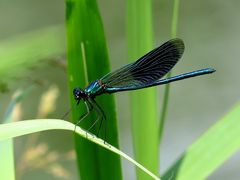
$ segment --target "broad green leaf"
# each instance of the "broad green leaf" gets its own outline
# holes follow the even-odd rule
[[[75,107],[76,103],[73,98],[72,91],[75,87],[85,88],[90,82],[101,77],[110,71],[106,44],[102,22],[99,13],[96,0],[66,0],[66,22],[67,32],[68,66],[69,88],[72,107]],[[121,180],[122,178],[120,159],[119,157],[91,143],[80,137],[76,136],[75,139],[76,144],[77,160],[79,167],[80,175],[81,179],[96,180],[105,180],[112,176],[117,180]],[[106,113],[107,121],[103,123],[103,125],[100,136],[104,138],[104,126],[107,127],[107,137],[106,141],[117,147],[119,146],[118,140],[116,115],[115,108],[115,103],[112,95],[104,95],[100,97],[97,97],[96,100]],[[73,110],[73,118],[74,122],[79,121],[80,113],[84,113],[87,109],[82,101],[79,106]],[[97,117],[93,113],[81,123],[81,127],[88,129]],[[96,129],[93,133],[96,133],[99,124],[95,125]]]
[[[199,180],[207,178],[211,174],[229,158],[240,149],[240,103],[237,106],[202,135],[197,141],[192,144],[172,167],[171,166],[162,178],[168,180],[171,176],[174,179],[182,180],[182,179],[186,180],[190,179]]]

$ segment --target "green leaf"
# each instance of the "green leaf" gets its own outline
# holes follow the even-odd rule
[[[8,139],[1,142],[0,143],[0,157],[1,161],[0,166],[0,179],[4,179],[13,180],[15,179],[15,175],[14,158],[14,146],[13,141],[12,139]],[[13,117],[12,117],[14,109],[15,108],[17,103],[21,101],[32,89],[35,86],[30,86],[28,89],[22,92],[18,92],[20,93],[14,97],[8,106],[7,111],[6,111],[3,123],[6,123],[13,122]]]
[[[155,88],[148,88],[150,89],[139,90],[131,93],[131,118],[133,139],[134,149],[134,154],[136,159],[150,169],[156,174],[158,174],[159,167],[158,163],[159,155],[159,146],[158,129],[157,106],[156,99],[157,101],[157,94]],[[152,2],[151,0],[143,1],[145,0],[127,0],[127,26],[128,54],[128,58],[131,62],[137,59],[152,49],[153,40],[152,39],[152,6],[151,8]],[[137,179],[149,179],[149,176],[147,176],[141,172],[137,170]]]
[[[168,180],[171,176],[174,176],[173,179],[192,179],[194,176],[194,180],[203,179],[207,178],[211,174],[229,158],[240,149],[240,103],[235,108],[203,134],[196,142],[192,144],[172,167],[171,166],[162,178]]]
[[[106,149],[115,153],[116,156],[116,154],[121,156],[134,164],[154,179],[159,180],[159,178],[149,171],[144,167],[116,148],[112,145],[108,144],[101,139],[96,137],[96,136],[89,133],[78,127],[77,126],[75,130],[75,125],[69,122],[63,120],[53,119],[37,119],[33,120],[24,120],[17,122],[12,123],[0,124],[0,143],[5,142],[12,138],[37,132],[49,130],[57,130],[55,129],[62,130],[68,130],[76,133],[82,137],[97,144]]]
[[[62,25],[58,25],[56,26],[52,26],[30,32],[13,37],[0,42],[0,57],[1,61],[0,72],[0,77],[4,78],[13,77],[18,77],[22,73],[26,71],[26,68],[31,67],[29,66],[34,65],[40,60],[49,58],[57,56],[57,55],[65,53],[65,49],[64,30]]]
[[[0,157],[1,161],[0,166],[0,179],[13,180],[15,179],[15,174],[14,161],[13,144],[13,143],[12,139],[8,139],[0,142]]]
[[[72,90],[76,87],[84,88],[92,81],[101,77],[110,71],[106,44],[102,22],[99,13],[96,1],[94,0],[67,0],[66,3],[67,7],[66,12],[67,42],[68,56],[68,71],[70,95],[72,107],[77,106],[72,94]],[[122,178],[120,159],[119,157],[104,150],[80,137],[76,136],[75,140],[76,144],[77,160],[79,168],[81,179],[96,180],[94,179],[103,180],[108,179],[110,176],[117,180]],[[118,140],[116,115],[115,108],[115,103],[113,97],[114,96],[104,95],[97,98],[97,101],[106,113],[107,121],[103,122],[103,126],[107,127],[107,137],[106,141],[117,147],[119,146]],[[87,110],[82,101],[79,106],[73,110],[73,116],[74,122],[78,122],[80,114]],[[94,121],[91,120],[98,118],[92,112],[80,126],[88,129]],[[100,137],[104,137],[104,127],[102,127]],[[96,133],[97,130],[93,132]]]

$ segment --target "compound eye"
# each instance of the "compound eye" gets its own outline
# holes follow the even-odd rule
[[[79,100],[83,97],[85,93],[84,92],[81,88],[75,88],[73,91],[74,98],[77,100]]]

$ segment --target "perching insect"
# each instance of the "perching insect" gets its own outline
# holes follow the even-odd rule
[[[128,91],[140,89],[165,84],[184,79],[202,75],[212,73],[216,70],[212,68],[207,68],[182,74],[172,77],[164,79],[160,79],[170,71],[178,61],[181,57],[184,51],[184,44],[182,40],[177,38],[168,41],[148,53],[136,61],[132,63],[126,65],[114,71],[109,73],[101,78],[90,83],[85,89],[77,88],[73,90],[74,97],[79,105],[81,98],[85,103],[87,108],[87,112],[82,115],[76,125],[78,125],[93,109],[97,112],[99,116],[97,120],[91,125],[90,130],[100,119],[100,124],[99,129],[101,128],[102,122],[106,117],[104,112],[99,105],[95,102],[95,97],[105,93],[109,94],[122,91]]]

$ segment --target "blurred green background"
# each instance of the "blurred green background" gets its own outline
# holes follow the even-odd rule
[[[240,4],[239,0],[213,0],[211,1],[180,1],[178,30],[177,37],[184,39],[186,48],[183,58],[173,70],[173,75],[207,67],[213,67],[217,70],[215,74],[174,83],[171,85],[170,100],[165,130],[161,147],[161,172],[165,171],[175,160],[191,143],[235,105],[239,100],[239,91],[240,87],[238,73],[240,64],[238,59],[240,35],[238,35],[240,31],[239,10]],[[32,119],[40,116],[39,103],[48,90],[59,93],[55,103],[55,109],[47,114],[47,118],[60,118],[69,108],[65,58],[65,34],[64,30],[65,16],[65,2],[56,0],[48,1],[32,1],[28,0],[16,1],[0,0],[0,52],[4,45],[22,34],[39,31],[53,25],[59,25],[59,32],[59,52],[46,58],[36,56],[36,62],[19,75],[18,68],[0,78],[1,86],[7,85],[8,91],[0,94],[0,114],[2,119],[14,92],[20,89],[26,90],[30,86],[34,86],[33,90],[23,99],[21,109],[22,115],[17,115],[23,119]],[[15,140],[15,149],[17,173],[17,179],[60,179],[77,179],[78,176],[73,149],[73,138],[70,132],[49,131],[40,134],[21,137]],[[102,0],[98,2],[104,25],[110,57],[112,70],[127,63],[126,32],[126,10],[124,1]],[[170,38],[170,34],[172,10],[172,1],[153,0],[154,34],[154,43],[156,47]],[[116,94],[120,133],[120,149],[133,157],[130,128],[128,92]],[[239,179],[240,154],[237,153],[208,178],[210,179]],[[124,179],[131,179],[135,177],[133,165],[124,160],[123,164]],[[163,87],[159,87],[159,112],[161,107]],[[29,156],[33,157],[35,153],[41,159],[26,160]],[[14,52],[11,56],[20,56]],[[46,41],[46,46],[50,42]],[[9,47],[14,44],[9,43]]]

